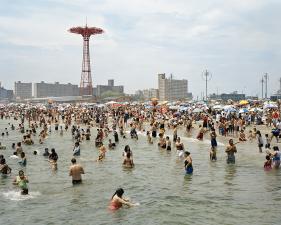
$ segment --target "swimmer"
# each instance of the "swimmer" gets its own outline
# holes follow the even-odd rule
[[[79,142],[76,142],[73,150],[73,156],[80,156],[80,147]]]
[[[171,151],[171,142],[168,135],[167,137],[166,135],[166,149],[167,151]]]
[[[180,139],[180,137],[177,137],[176,144],[177,153],[180,158],[182,158],[184,155],[184,146]]]
[[[274,153],[272,153],[272,158],[273,168],[278,169],[280,165],[280,154],[281,156],[278,146],[275,146],[273,147]]]
[[[152,138],[149,131],[147,131],[146,136],[147,136],[147,140],[149,144],[153,144]]]
[[[102,161],[105,157],[106,149],[104,145],[103,144],[102,142],[101,145],[99,149],[99,151],[100,153],[97,161]]]
[[[109,140],[108,148],[110,149],[114,149],[116,146],[116,144],[111,142],[113,141],[110,139]]]
[[[242,142],[247,141],[246,136],[243,129],[242,129],[239,134],[239,141],[244,141]]]
[[[50,154],[48,148],[45,148],[45,152],[43,154],[44,157],[49,157]]]
[[[272,169],[272,161],[269,155],[266,155],[266,161],[264,163],[264,170],[268,171]]]
[[[20,158],[21,156],[21,161],[17,162],[22,166],[25,167],[27,163],[26,157],[24,152],[21,152]]]
[[[199,131],[197,137],[198,140],[203,140],[204,135],[204,131],[206,131],[203,129],[205,128],[200,125],[199,126]]]
[[[120,189],[117,189],[115,193],[113,195],[111,199],[111,201],[109,207],[110,210],[116,210],[120,208],[124,205],[126,205],[130,207],[135,206],[135,204],[130,203],[128,199],[124,198],[123,199],[124,190],[122,188],[118,188]]]
[[[132,158],[131,157],[131,153],[129,152],[128,151],[123,161],[123,166],[129,168],[133,168],[134,167],[134,163]]]
[[[257,135],[258,144],[259,152],[262,153],[263,141],[262,136],[260,131],[258,130],[256,134],[257,134]]]
[[[233,154],[237,153],[237,149],[234,143],[233,144],[233,139],[230,139],[229,142],[229,147],[228,145],[225,151],[227,154],[227,163],[230,164],[235,164],[235,155]]]
[[[6,163],[5,157],[4,159],[3,157],[0,161],[0,173],[2,173],[2,175],[6,175],[11,174],[11,169]]]
[[[84,174],[84,170],[82,166],[78,164],[77,163],[75,158],[73,158],[71,159],[72,165],[70,168],[69,172],[69,176],[72,176],[72,183],[73,185],[77,184],[81,184],[82,182],[82,178],[81,174]]]
[[[184,160],[186,174],[192,174],[193,172],[192,159],[190,155],[190,152],[186,151],[184,154],[186,158],[185,157],[185,162]]]
[[[57,170],[57,164],[58,156],[54,148],[51,149],[51,154],[49,156],[49,160],[51,167],[53,170]]]
[[[212,161],[216,161],[217,160],[216,153],[216,148],[215,147],[211,147],[210,152],[210,160]]]
[[[266,139],[265,149],[270,149],[271,148],[270,145],[271,140],[268,134],[265,134],[265,141]]]
[[[18,142],[16,147],[16,151],[18,156],[21,155],[21,154],[23,151],[21,144],[21,142]]]
[[[126,145],[123,152],[122,156],[125,158],[128,152],[129,153],[130,151],[130,157],[133,158],[133,154],[131,150],[129,145]]]
[[[14,180],[13,183],[14,185],[18,185],[18,187],[22,190],[21,193],[23,195],[27,195],[28,193],[28,188],[27,183],[29,183],[29,181],[27,177],[28,176],[25,176],[23,171],[21,170],[20,169],[19,174]]]

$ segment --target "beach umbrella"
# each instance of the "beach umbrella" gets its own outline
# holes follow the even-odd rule
[[[179,108],[179,111],[187,111],[189,108],[190,107],[182,106]]]
[[[238,111],[234,108],[230,108],[226,110],[224,111],[226,112],[236,112]]]
[[[179,108],[179,106],[177,106],[173,105],[175,106],[169,106],[169,109],[176,110],[180,109]]]
[[[239,113],[245,113],[249,112],[249,110],[245,108],[243,108],[239,110]]]
[[[233,105],[227,105],[223,107],[223,108],[225,112],[236,112],[237,111]]]
[[[223,106],[219,105],[215,105],[214,107],[213,105],[213,109],[215,109],[219,110],[223,109]]]
[[[266,109],[274,108],[278,108],[278,106],[277,105],[272,103],[267,103],[269,104],[265,104],[263,108]]]
[[[262,109],[258,108],[252,108],[248,111],[253,112],[259,112],[264,111]]]
[[[241,100],[239,103],[239,105],[246,105],[250,103],[246,100]]]
[[[105,104],[100,104],[96,105],[96,107],[100,108],[105,107]]]
[[[114,101],[110,101],[106,103],[104,104],[106,105],[110,105],[118,103]]]
[[[203,110],[199,108],[195,108],[193,111],[193,113],[198,113],[203,112]]]

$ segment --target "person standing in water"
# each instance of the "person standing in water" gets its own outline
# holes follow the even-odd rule
[[[28,188],[27,183],[29,183],[29,181],[27,177],[28,176],[25,176],[23,171],[21,170],[20,169],[19,174],[14,180],[13,183],[14,185],[18,185],[18,187],[22,190],[21,193],[23,195],[27,195],[28,193]]]
[[[258,143],[259,152],[262,153],[263,141],[263,139],[260,131],[258,129],[257,133],[257,137]]]
[[[73,156],[80,156],[80,147],[79,142],[76,142],[74,147],[73,150]]]
[[[58,156],[54,148],[51,149],[51,154],[49,156],[49,161],[51,166],[53,170],[57,170],[57,164]]]
[[[229,145],[227,147],[225,151],[227,154],[227,163],[230,164],[235,164],[235,155],[233,154],[237,153],[237,150],[235,144],[233,143],[233,139],[230,139],[229,141]]]
[[[122,188],[118,188],[114,194],[113,195],[111,199],[111,201],[109,207],[110,210],[116,210],[120,208],[124,205],[126,205],[130,207],[134,206],[134,204],[130,203],[128,199],[124,198],[123,199],[124,190]]]
[[[131,153],[129,152],[127,152],[124,158],[123,162],[123,166],[127,168],[133,168],[134,167],[134,163],[132,158],[131,157]]]
[[[275,146],[273,147],[274,153],[272,153],[272,160],[273,168],[278,169],[280,166],[280,156],[281,156],[278,146]]]
[[[77,163],[75,158],[73,158],[71,159],[72,165],[70,168],[69,172],[69,176],[72,176],[72,183],[73,185],[77,184],[81,184],[82,182],[82,178],[81,174],[84,174],[84,170],[82,166],[78,164]]]
[[[20,158],[21,156],[21,161],[17,162],[22,166],[25,167],[27,163],[27,160],[24,152],[21,152]]]
[[[184,160],[186,174],[192,174],[193,172],[192,159],[190,155],[190,152],[186,151],[184,154],[186,158],[185,157],[185,162]]]
[[[6,175],[11,174],[11,169],[6,163],[6,161],[4,157],[0,159],[0,172],[2,175],[3,176],[8,176]]]

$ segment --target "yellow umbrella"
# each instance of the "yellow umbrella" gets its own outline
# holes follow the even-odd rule
[[[239,105],[246,105],[250,103],[246,100],[241,100],[239,103]]]
[[[151,98],[151,101],[158,101],[158,99],[156,98]]]

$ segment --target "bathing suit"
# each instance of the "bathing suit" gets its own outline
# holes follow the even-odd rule
[[[228,154],[227,157],[227,163],[230,164],[235,164],[235,155],[233,154]]]
[[[264,165],[264,169],[267,170],[267,171],[272,169],[271,163],[270,159],[269,161],[266,161]]]
[[[185,159],[185,168],[186,174],[192,174],[193,173],[193,169],[192,164],[188,166],[186,166],[188,163]]]
[[[109,207],[109,209],[114,210],[116,210],[122,207],[122,203],[114,201],[111,201]]]
[[[211,141],[211,146],[213,147],[217,147],[217,142],[215,138],[212,138]]]
[[[167,146],[167,150],[166,148],[167,151],[171,151],[171,146]]]
[[[82,180],[72,180],[72,184],[74,185],[83,183],[82,182]]]

